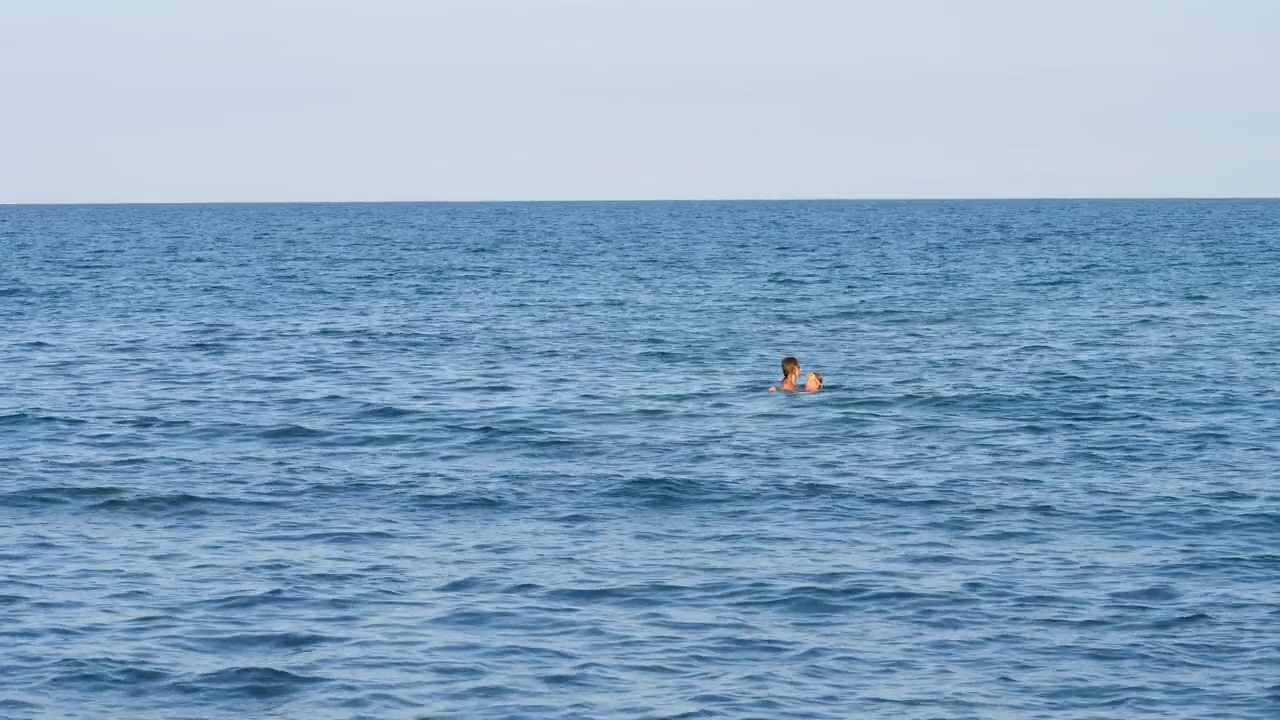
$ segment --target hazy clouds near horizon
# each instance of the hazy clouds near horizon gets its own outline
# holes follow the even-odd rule
[[[49,202],[874,197],[1256,196],[1280,194],[1280,4],[1269,0],[969,0],[452,0],[219,0],[50,0],[3,3],[0,48],[0,202]]]

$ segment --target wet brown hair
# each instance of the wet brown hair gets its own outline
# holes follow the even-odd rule
[[[800,366],[798,359],[794,357],[789,356],[782,359],[781,364],[784,380],[792,374],[799,374]]]

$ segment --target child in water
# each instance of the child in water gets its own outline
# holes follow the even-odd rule
[[[779,385],[770,387],[768,392],[775,392],[779,389],[784,391],[797,392],[801,369],[799,361],[794,357],[786,357],[781,360],[781,365],[783,373],[783,378]]]
[[[823,388],[823,377],[821,373],[813,372],[809,372],[806,377],[805,386],[805,390],[808,392],[817,392]]]

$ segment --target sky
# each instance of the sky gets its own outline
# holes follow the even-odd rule
[[[1275,197],[1280,188],[1280,1],[1249,0],[0,0],[0,203],[131,202],[1060,197]]]

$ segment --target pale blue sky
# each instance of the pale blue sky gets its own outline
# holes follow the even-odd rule
[[[371,0],[0,0],[0,202],[77,202],[533,199],[1232,196],[1280,196],[1280,2],[1266,0]]]

